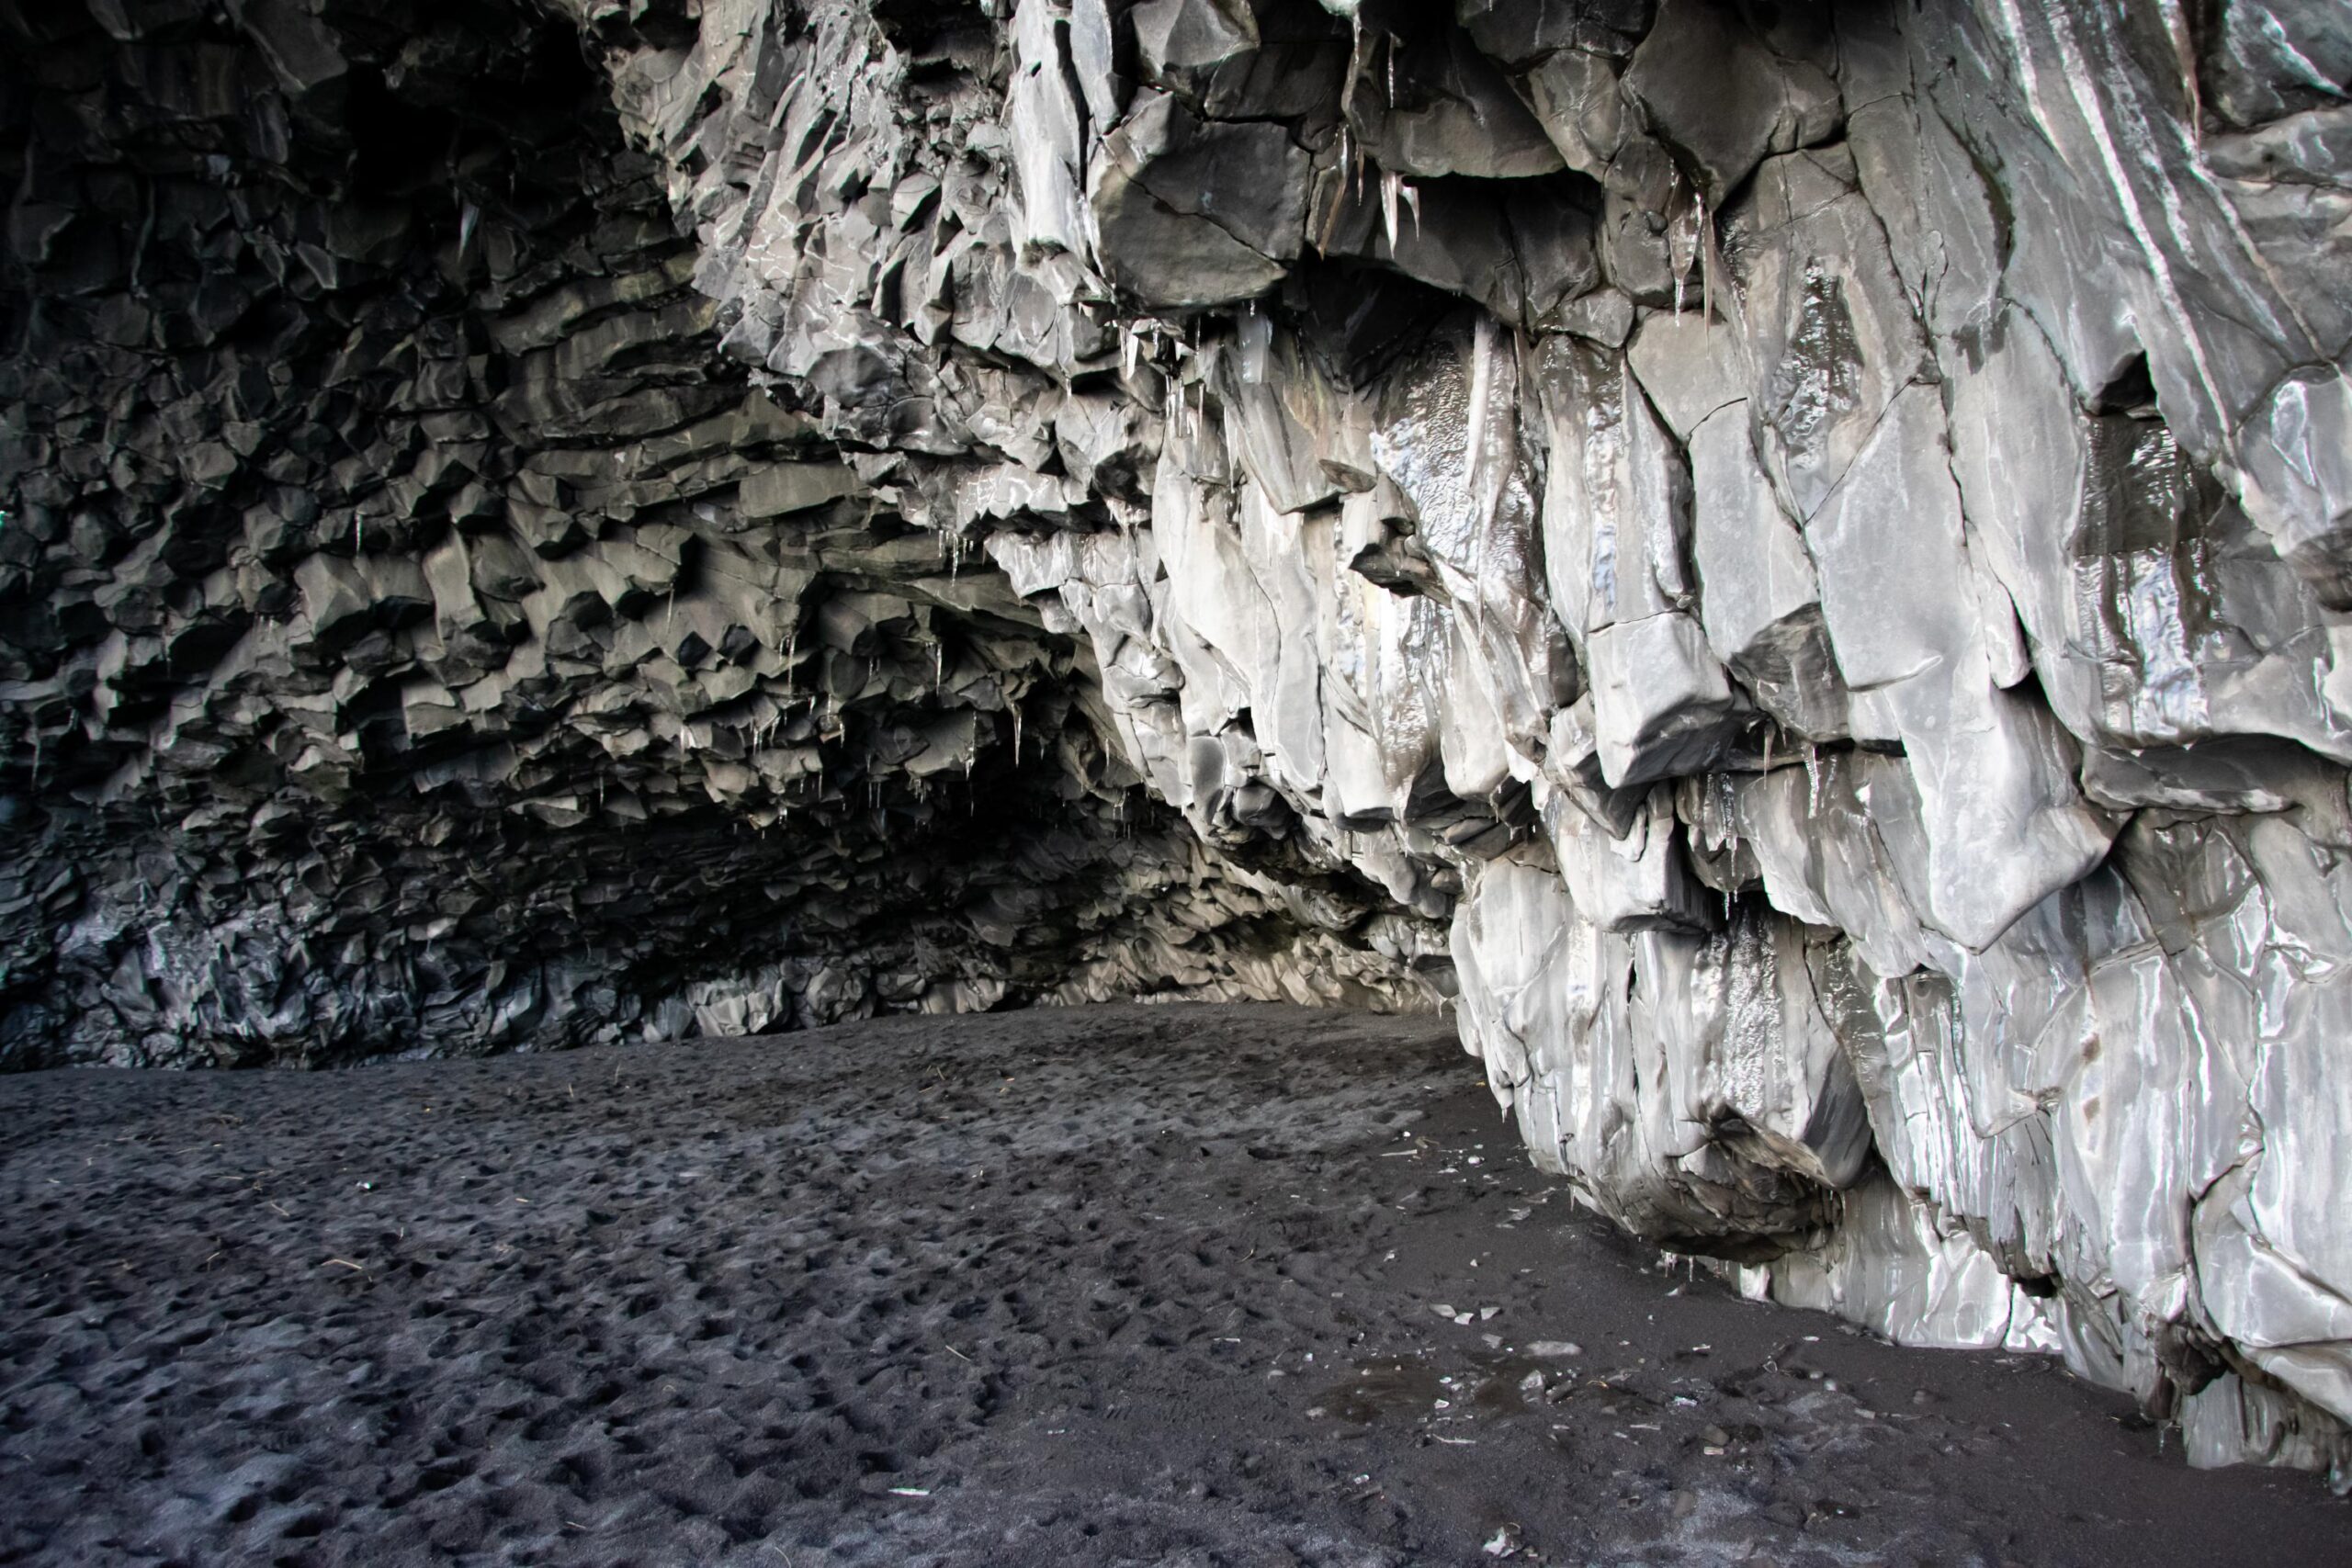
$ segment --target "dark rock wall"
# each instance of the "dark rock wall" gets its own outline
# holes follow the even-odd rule
[[[2180,1424],[2194,1458],[2332,1464],[2352,1457],[2352,1256],[2338,1213],[2352,1140],[2352,853],[2347,265],[2352,22],[2332,3],[1573,0],[560,0],[549,20],[495,10],[114,2],[74,22],[21,15],[12,242],[6,558],[12,1059],[178,1059],[473,1048],[1140,991],[1411,1002],[1458,991],[1464,1039],[1540,1161],[1637,1232],[1911,1341],[2046,1349]]]
[[[6,61],[12,206],[0,446],[0,737],[6,738],[0,1060],[254,1063],[523,1047],[829,1021],[868,1012],[1159,990],[1370,1001],[1424,994],[1392,964],[1302,921],[1283,884],[1212,864],[1102,745],[1088,649],[1012,593],[1001,574],[876,504],[814,422],[726,353],[651,162],[623,145],[605,83],[567,20],[475,6],[250,6],[25,7]],[[1323,925],[1359,927],[1370,898],[1331,882]]]

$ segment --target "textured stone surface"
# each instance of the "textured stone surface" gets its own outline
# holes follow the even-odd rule
[[[428,24],[386,0],[198,16],[172,4],[14,12],[6,392],[0,438],[9,1060],[241,1060],[545,1043],[1148,990],[1414,1005],[1443,992],[1537,1159],[1628,1226],[1909,1341],[2045,1348],[2177,1423],[2201,1462],[2352,1459],[2352,1266],[2336,1216],[2352,1094],[2341,1055],[2352,947],[2352,675],[2338,668],[2352,592],[2346,26],[2330,5],[1799,6],[1546,3],[669,0]]]
[[[1369,882],[1311,871],[1278,879],[1211,859],[1140,794],[1101,704],[1092,640],[989,570],[978,536],[1010,517],[1068,519],[1088,488],[1039,464],[1132,489],[1141,457],[1136,410],[1108,396],[1080,409],[998,363],[911,367],[930,389],[875,411],[886,440],[992,457],[940,472],[933,527],[918,528],[875,493],[890,470],[828,435],[827,398],[862,399],[916,347],[850,315],[774,344],[807,379],[786,384],[734,352],[759,331],[693,287],[707,253],[675,224],[653,160],[628,148],[572,22],[490,8],[465,21],[352,5],[312,22],[284,6],[214,32],[167,6],[17,16],[10,145],[25,180],[12,224],[6,452],[6,958],[0,1055],[9,1061],[322,1062],[401,1050],[472,1051],[807,1024],[868,1013],[1171,989],[1202,995],[1415,1002],[1427,987],[1361,931],[1386,900]],[[1073,331],[1050,294],[972,241],[918,259],[898,297],[921,309],[926,269],[981,268],[949,331],[986,344]],[[844,209],[837,287],[894,224],[943,211],[937,184]],[[1076,186],[1057,216],[1025,209],[1039,230],[1076,236]],[[996,98],[974,94],[961,124],[992,123]]]

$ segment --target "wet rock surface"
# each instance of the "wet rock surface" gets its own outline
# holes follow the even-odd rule
[[[2126,1399],[2092,1391],[2043,1358],[1904,1351],[1822,1314],[1752,1306],[1582,1211],[1525,1162],[1441,1022],[1283,1009],[1180,1007],[878,1021],[775,1039],[293,1074],[44,1073],[0,1081],[11,1137],[0,1156],[0,1255],[16,1308],[0,1330],[0,1553],[21,1562],[1071,1563],[1855,1562],[2036,1565],[2352,1561],[2342,1505],[2298,1479],[2246,1470],[2199,1476]]]
[[[2339,1216],[2352,1106],[2339,1047],[2352,995],[2352,689],[2339,665],[2351,592],[2345,27],[2326,4],[2018,7],[1251,0],[750,0],[443,9],[377,0],[200,9],[157,1],[8,10],[10,218],[0,412],[0,725],[6,735],[1,1060],[175,1063],[461,1054],[1151,993],[1423,1008],[1445,997],[1539,1165],[1599,1212],[1765,1294],[1919,1343],[2050,1352],[2177,1430],[2192,1459],[2352,1470],[2352,1264]]]

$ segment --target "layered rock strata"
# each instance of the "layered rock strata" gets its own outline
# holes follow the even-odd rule
[[[5,531],[11,813],[7,1045],[20,1059],[290,1054],[297,1039],[467,1048],[1156,988],[1402,1004],[1457,988],[1464,1038],[1538,1159],[1636,1232],[1908,1341],[2048,1349],[2178,1424],[2198,1461],[2352,1461],[2352,1245],[2335,1216],[2352,1132],[2351,841],[2352,387],[2346,382],[2352,25],[2323,3],[2023,6],[2001,0],[1771,6],[1697,0],[1021,0],[984,6],[908,0],[565,0],[557,22],[392,4],[93,4],[86,22],[17,17],[42,39],[17,120]]]

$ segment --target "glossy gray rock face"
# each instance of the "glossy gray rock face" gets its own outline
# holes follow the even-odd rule
[[[1536,1159],[1636,1232],[1717,1261],[1756,1294],[1828,1307],[1909,1341],[2046,1349],[2179,1424],[2198,1461],[2352,1462],[2352,1258],[2336,1209],[2352,1184],[2352,646],[2349,28],[2326,4],[1821,6],[1553,0],[737,1],[623,9],[571,0],[629,145],[590,188],[652,180],[677,229],[624,265],[597,227],[500,220],[515,287],[484,295],[460,213],[428,248],[462,299],[333,335],[408,377],[273,423],[235,411],[243,339],[217,350],[220,389],[166,392],[145,356],[176,350],[126,254],[93,259],[45,151],[16,209],[30,332],[75,332],[95,370],[13,416],[10,589],[62,606],[10,671],[8,720],[54,773],[18,790],[28,819],[178,825],[110,872],[27,856],[13,903],[11,993],[68,1042],[124,995],[208,996],[196,960],[316,918],[342,940],[322,995],[414,995],[347,955],[399,929],[462,936],[476,964],[435,1005],[496,1016],[487,955],[538,907],[499,886],[435,924],[419,901],[487,838],[540,858],[538,886],[610,887],[628,844],[595,779],[672,818],[681,861],[743,855],[811,940],[748,919],[675,1001],[641,996],[644,966],[683,951],[688,886],[654,897],[627,971],[559,942],[582,1032],[1171,987],[1404,1004],[1441,988]],[[332,300],[374,231],[335,186],[268,287]],[[227,813],[244,864],[311,890],[264,913],[176,863]],[[386,835],[399,790],[443,836],[313,871],[288,835]],[[447,426],[368,462],[278,429],[372,432],[409,400]],[[127,1032],[220,1039],[263,1009],[252,997]],[[298,41],[246,28],[290,103],[306,103]],[[232,757],[241,795],[199,806],[188,781]],[[130,891],[150,874],[198,886],[160,918]],[[160,534],[152,520],[207,486],[223,502]],[[133,430],[179,438],[163,475]],[[214,551],[233,497],[246,554]]]

